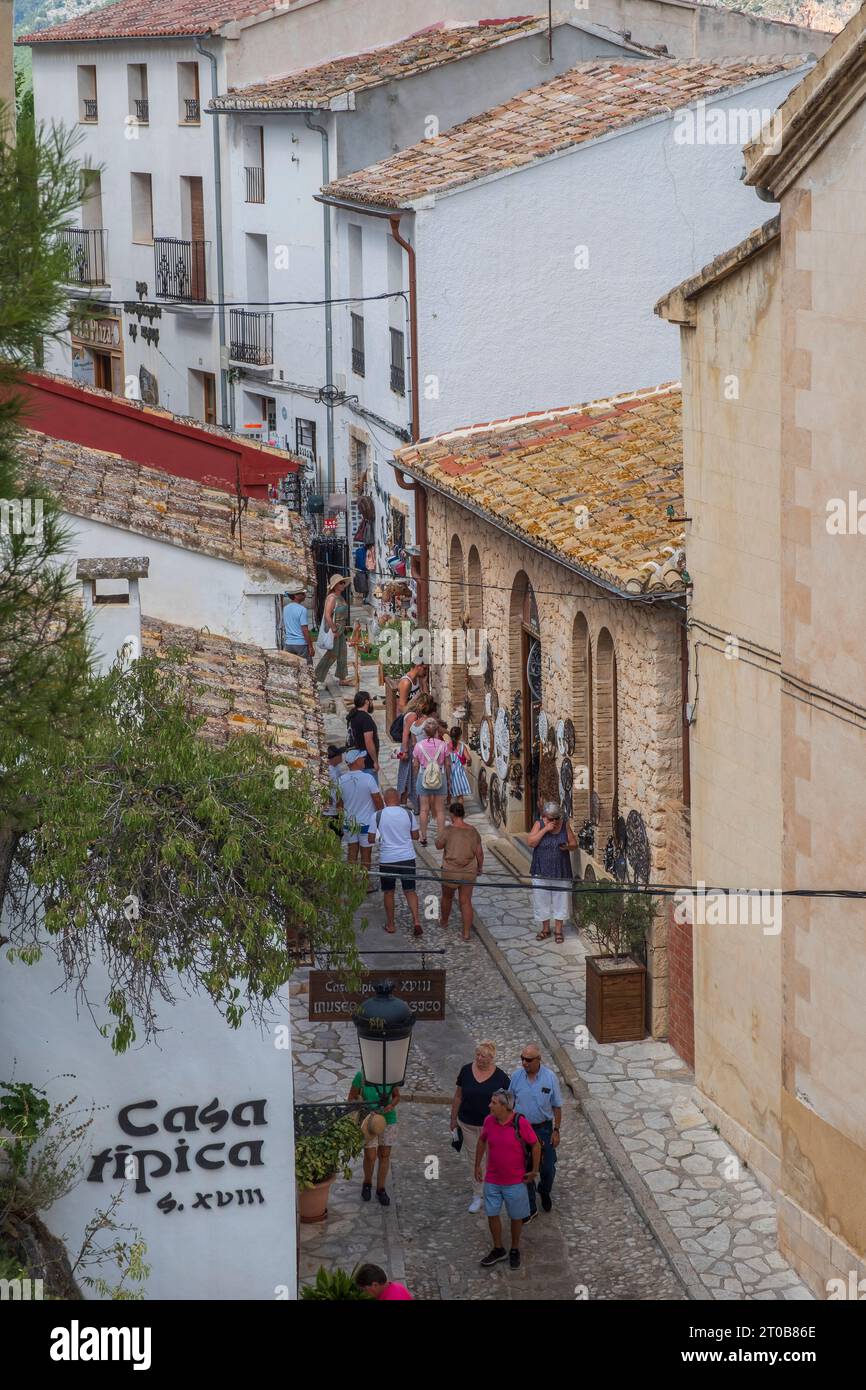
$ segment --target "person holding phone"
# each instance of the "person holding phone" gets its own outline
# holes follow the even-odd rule
[[[527,837],[527,842],[533,853],[530,871],[533,885],[533,915],[536,926],[540,926],[536,936],[539,941],[549,938],[553,921],[556,944],[563,943],[563,925],[570,915],[570,899],[573,876],[570,853],[578,847],[570,823],[565,818],[558,802],[549,801],[544,803],[541,816]]]

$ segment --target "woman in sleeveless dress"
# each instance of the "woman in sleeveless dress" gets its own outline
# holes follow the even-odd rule
[[[540,926],[536,939],[540,941],[550,937],[553,921],[556,943],[563,943],[563,924],[570,916],[570,901],[573,879],[570,852],[578,847],[569,821],[564,819],[561,806],[555,802],[544,802],[541,816],[527,837],[527,843],[533,850],[531,870],[533,889],[533,915],[536,926]]]

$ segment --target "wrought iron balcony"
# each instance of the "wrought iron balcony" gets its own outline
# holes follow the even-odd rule
[[[187,122],[200,122],[200,104],[198,98],[185,97],[185,118]]]
[[[362,377],[365,375],[365,356],[364,321],[361,315],[351,312],[352,343],[352,372]]]
[[[98,121],[98,102],[96,98],[89,99],[83,98],[84,117],[85,121],[94,122]]]
[[[405,368],[392,363],[390,369],[390,380],[391,390],[402,396],[405,395]]]
[[[85,286],[99,286],[107,284],[105,252],[106,233],[104,229],[92,229],[62,228],[59,233],[59,241],[66,251],[69,262],[69,271],[66,283]]]
[[[156,297],[194,303],[207,303],[206,266],[207,243],[203,241],[191,241],[173,238],[154,238]]]
[[[245,166],[246,184],[246,203],[264,203],[265,199],[264,188],[264,171],[262,167],[254,166]]]
[[[140,123],[145,124],[149,122],[149,102],[147,98],[134,100],[136,120]]]
[[[256,366],[270,366],[273,362],[273,312],[258,312],[239,309],[230,309],[230,339],[229,354],[230,360]]]

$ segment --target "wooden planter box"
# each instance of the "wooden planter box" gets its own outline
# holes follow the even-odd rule
[[[630,958],[614,966],[610,957],[586,957],[586,1024],[595,1040],[600,1043],[640,1041],[645,1037],[645,986],[646,966]]]

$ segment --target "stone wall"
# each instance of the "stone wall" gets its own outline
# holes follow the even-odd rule
[[[552,724],[570,717],[579,738],[571,761],[577,769],[580,730],[587,726],[587,711],[580,696],[575,641],[586,629],[590,649],[593,693],[588,765],[591,786],[599,789],[606,763],[599,736],[604,726],[604,693],[596,674],[604,668],[605,630],[610,637],[616,664],[616,790],[619,815],[637,812],[645,828],[650,851],[649,880],[663,882],[668,874],[668,802],[682,799],[680,616],[671,606],[648,605],[611,595],[438,494],[428,491],[431,630],[452,629],[462,613],[488,632],[493,668],[486,681],[445,663],[433,667],[431,684],[445,717],[462,701],[468,683],[471,714],[468,725],[475,777],[482,765],[477,749],[477,730],[487,693],[494,693],[499,705],[511,711],[521,684],[521,611],[525,580],[531,582],[537,604],[542,651],[543,708]],[[665,1036],[667,1029],[667,962],[664,940],[666,920],[657,922],[648,958],[653,1036]],[[612,829],[609,805],[597,830],[594,856],[576,855],[582,876],[590,865],[596,877],[603,876],[604,849]],[[511,766],[504,829],[517,836],[525,832],[524,788],[515,789]],[[588,797],[574,790],[573,824],[577,833],[585,819]],[[467,583],[471,559],[473,584]]]

